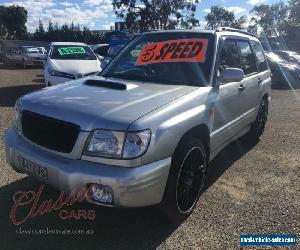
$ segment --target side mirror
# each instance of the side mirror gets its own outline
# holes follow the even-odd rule
[[[228,68],[223,70],[222,79],[222,83],[235,82],[239,82],[244,79],[244,74],[243,70],[236,68]]]

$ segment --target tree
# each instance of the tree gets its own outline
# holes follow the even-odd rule
[[[247,18],[246,16],[242,16],[238,19],[234,20],[234,21],[231,25],[232,29],[233,28],[244,30],[246,27],[247,22]]]
[[[256,16],[255,21],[256,25],[260,26],[267,35],[272,35],[276,34],[277,30],[286,33],[286,31],[288,20],[288,7],[284,2],[280,1],[280,2],[270,5],[265,5],[265,4],[254,6],[250,13],[252,13]]]
[[[209,12],[205,17],[205,21],[206,19],[207,23],[206,27],[210,29],[214,30],[220,27],[224,26],[231,27],[235,20],[235,17],[234,12],[229,11],[227,10],[223,7],[216,5],[215,6],[211,6],[210,14]]]
[[[53,24],[51,20],[49,20],[46,34],[45,36],[47,41],[55,41],[54,38],[55,33],[54,32],[54,28]]]
[[[0,6],[0,39],[25,39],[27,36],[27,29],[25,23],[26,25],[27,19],[27,12],[24,7],[16,6],[11,6],[7,7],[3,6]]]
[[[140,31],[146,31],[152,29],[168,29],[173,28],[178,25],[183,26],[188,28],[197,24],[198,21],[194,18],[196,7],[198,0],[139,0],[141,1],[133,0],[113,0],[113,6],[116,16],[124,21],[127,27],[131,31],[136,31],[140,28]]]
[[[39,19],[39,24],[34,34],[34,39],[37,40],[42,41],[46,40],[45,31],[43,26],[43,22]]]
[[[288,10],[289,8],[290,13],[289,20],[291,25],[295,27],[300,25],[300,0],[291,0],[287,3],[289,4]]]

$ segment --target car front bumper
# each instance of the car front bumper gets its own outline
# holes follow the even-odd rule
[[[27,172],[22,167],[18,159],[21,157],[42,166],[48,170],[48,178],[45,182],[58,189],[66,192],[79,191],[91,184],[109,185],[113,191],[113,203],[109,206],[126,207],[139,207],[153,205],[160,203],[163,196],[167,180],[171,163],[171,157],[138,167],[119,167],[106,165],[82,160],[75,160],[62,157],[47,151],[29,142],[20,135],[12,127],[6,131],[4,136],[7,162],[15,170],[21,172]]]

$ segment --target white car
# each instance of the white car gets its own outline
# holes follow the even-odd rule
[[[67,42],[53,42],[50,46],[49,52],[44,66],[44,75],[46,86],[57,85],[69,81],[86,77],[94,75],[101,71],[101,64],[97,57],[94,53],[89,46],[83,43]]]

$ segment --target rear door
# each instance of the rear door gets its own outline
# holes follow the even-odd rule
[[[256,116],[256,112],[255,108],[256,108],[259,97],[260,91],[260,86],[259,88],[261,82],[259,76],[255,56],[251,47],[249,40],[237,40],[237,46],[238,46],[241,59],[242,68],[244,72],[244,79],[240,83],[240,96],[239,94],[240,107],[242,114],[242,116],[239,122],[239,126],[242,128],[248,125],[254,120]]]
[[[263,49],[261,45],[258,41],[250,41],[251,46],[256,58],[257,65],[258,71],[257,79],[259,84],[259,98],[260,96],[261,90],[261,86],[262,86],[264,82],[272,80],[270,78],[270,74],[268,65],[267,60],[264,53]],[[256,105],[258,107],[260,103],[259,104],[260,99],[258,98]]]

